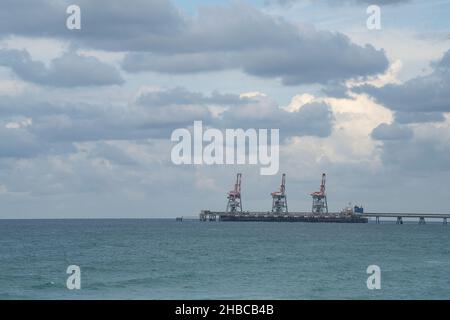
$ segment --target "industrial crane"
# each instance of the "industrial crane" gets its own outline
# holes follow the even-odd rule
[[[320,189],[320,191],[315,192],[311,193],[312,199],[313,197],[312,212],[314,214],[324,214],[324,213],[328,214],[328,210],[326,193],[326,189],[325,185],[326,181],[326,175],[324,172],[322,175],[322,179]]]
[[[238,211],[242,213],[241,192],[241,180],[242,174],[238,172],[235,185],[233,190],[227,193],[227,197],[228,201],[226,209],[226,212],[236,213]]]
[[[287,198],[285,190],[285,180],[286,174],[282,173],[282,179],[281,183],[280,190],[271,193],[272,199],[272,212],[275,213],[288,213]]]

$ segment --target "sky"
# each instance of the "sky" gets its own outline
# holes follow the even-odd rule
[[[361,205],[369,212],[450,212],[448,184],[450,179],[450,0],[419,1],[415,0],[249,0],[233,1],[133,0],[127,4],[118,0],[45,0],[39,1],[3,0],[0,12],[0,218],[154,218],[197,215],[201,209],[225,210],[226,194],[233,186],[236,173],[242,172],[242,199],[244,210],[271,210],[271,193],[279,188],[282,172],[287,174],[287,198],[290,211],[309,211],[311,206],[310,193],[318,190],[322,172],[327,173],[327,193],[330,210],[338,211],[350,203]],[[175,165],[171,159],[171,133],[178,128],[192,128],[194,121],[202,121],[205,127],[220,129],[276,128],[280,130],[280,169],[277,174],[262,176],[258,165]],[[80,7],[80,29],[68,29],[66,8],[74,3]],[[369,29],[367,9],[372,3],[380,7],[380,29]]]

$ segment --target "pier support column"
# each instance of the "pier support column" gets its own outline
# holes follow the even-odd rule
[[[420,217],[419,220],[419,224],[424,225],[425,223],[425,218],[424,217]]]
[[[443,224],[446,225],[447,225],[447,217],[443,218]]]
[[[380,217],[378,216],[376,216],[376,224],[380,224]]]
[[[403,221],[401,216],[397,217],[396,225],[397,224],[403,224]]]
[[[199,220],[205,222],[203,221],[207,221],[210,215],[210,211],[208,210],[202,210],[200,214],[199,215]]]

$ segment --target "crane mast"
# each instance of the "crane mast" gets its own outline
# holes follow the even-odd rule
[[[286,174],[282,173],[282,179],[281,183],[280,190],[271,193],[272,199],[272,212],[277,213],[288,213],[287,198],[285,185],[286,183]]]
[[[314,214],[328,214],[328,210],[326,192],[326,175],[327,174],[323,173],[320,187],[320,191],[315,192],[311,193],[312,199],[313,197],[312,212]]]
[[[235,212],[240,212],[242,213],[241,190],[241,180],[242,174],[238,172],[236,179],[235,185],[233,190],[227,193],[227,197],[228,201],[227,203],[226,212],[237,213]]]

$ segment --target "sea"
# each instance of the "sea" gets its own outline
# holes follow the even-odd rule
[[[95,219],[68,220],[0,220],[0,299],[450,299],[450,226],[439,223],[428,223],[422,226],[416,223],[355,224],[267,222],[201,222],[196,220],[154,219]],[[79,267],[80,289],[69,289],[66,282],[71,275],[67,270],[72,264]],[[366,272],[369,266],[377,266],[379,270],[379,289],[369,289],[367,281],[374,274]]]

